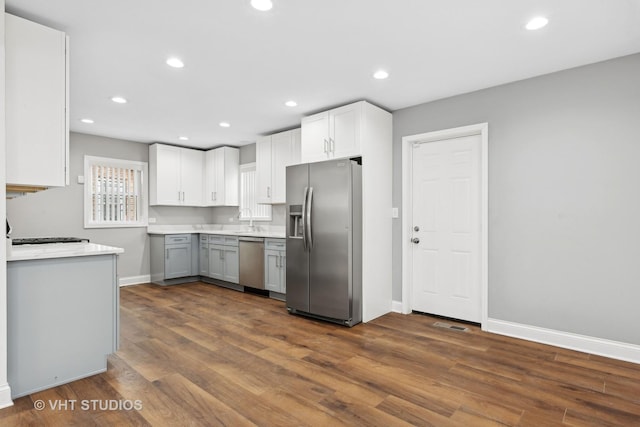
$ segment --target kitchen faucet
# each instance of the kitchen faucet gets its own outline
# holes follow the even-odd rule
[[[238,218],[241,219],[242,211],[248,211],[249,213],[249,230],[252,231],[254,230],[253,220],[253,216],[252,212],[250,208],[241,208],[239,209]]]

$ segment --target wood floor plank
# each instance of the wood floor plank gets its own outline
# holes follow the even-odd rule
[[[404,315],[393,313],[351,328],[288,314],[283,302],[199,282],[163,287],[147,284],[121,288],[121,349],[110,357],[107,372],[15,400],[15,407],[0,409],[0,425],[21,426],[113,425],[170,426],[197,425],[320,426],[471,426],[640,425],[640,365],[482,332],[477,325],[467,325],[467,333],[433,326],[437,322],[459,323],[420,314]],[[37,399],[56,401],[91,399],[103,402],[141,400],[140,410],[63,410],[46,407],[40,411],[33,407]]]

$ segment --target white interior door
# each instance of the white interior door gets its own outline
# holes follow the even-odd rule
[[[480,173],[481,135],[474,135],[414,144],[412,171],[413,210],[412,281],[413,285],[411,302],[413,310],[476,322],[481,322],[481,222],[481,177]]]

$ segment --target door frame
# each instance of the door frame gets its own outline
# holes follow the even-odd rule
[[[413,135],[402,137],[402,256],[402,314],[411,314],[413,286],[412,267],[413,267],[411,238],[412,234],[411,225],[413,221],[413,202],[412,198],[413,188],[413,143],[425,143],[475,135],[480,135],[481,139],[480,154],[480,198],[481,202],[480,213],[481,217],[480,244],[480,253],[481,315],[481,328],[485,330],[488,318],[488,159],[489,155],[488,146],[488,122]]]

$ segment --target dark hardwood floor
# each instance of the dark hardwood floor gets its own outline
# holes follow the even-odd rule
[[[628,426],[640,425],[640,365],[613,360],[482,332],[472,325],[467,333],[432,326],[440,320],[429,316],[390,314],[352,329],[289,315],[281,302],[201,283],[165,287],[141,285],[121,289],[121,349],[109,358],[109,370],[104,373],[15,400],[15,406],[0,410],[0,425],[66,425],[243,426],[385,426],[408,425],[460,426],[546,426],[561,425]],[[45,409],[38,410],[33,407],[37,400],[45,401]],[[67,409],[50,407],[55,402],[67,402]],[[123,405],[116,411],[99,405]],[[68,407],[75,400],[75,409]]]

